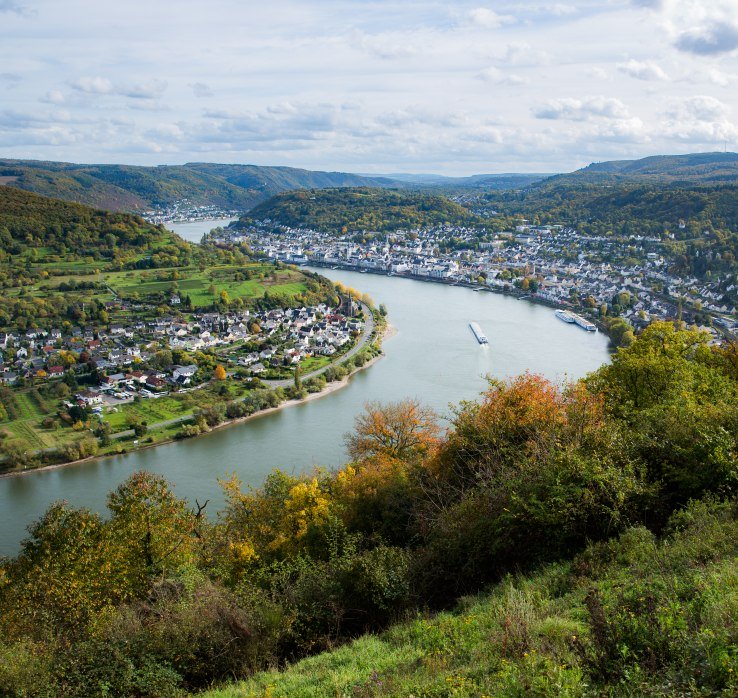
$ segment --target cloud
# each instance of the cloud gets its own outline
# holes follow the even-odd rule
[[[587,73],[588,76],[597,80],[608,80],[609,76],[608,72],[604,69],[600,67],[592,67]]]
[[[515,18],[510,15],[502,15],[486,7],[480,7],[472,9],[468,12],[467,17],[468,21],[477,26],[487,29],[496,29],[514,22]]]
[[[627,107],[618,99],[601,96],[591,96],[581,99],[565,98],[550,100],[543,106],[533,110],[534,118],[552,120],[587,121],[595,118],[618,119],[626,119],[630,118]]]
[[[10,90],[18,86],[22,81],[21,76],[15,73],[5,72],[0,73],[0,81],[6,83],[6,89]]]
[[[636,6],[652,9],[658,10],[662,9],[665,5],[665,0],[632,0],[632,4]]]
[[[686,100],[672,103],[672,104],[665,114],[670,120],[711,121],[719,121],[725,119],[728,114],[728,107],[721,101],[709,96],[696,96]]]
[[[116,94],[134,99],[155,99],[161,97],[167,88],[167,82],[163,80],[152,79],[144,83],[139,83],[128,85],[117,86],[114,90]]]
[[[731,52],[738,48],[738,26],[729,22],[714,22],[708,25],[684,31],[676,38],[675,45],[679,50],[699,55],[717,55]]]
[[[577,7],[568,4],[556,3],[555,4],[541,7],[540,9],[555,16],[561,17],[576,14],[578,11]]]
[[[412,34],[404,32],[388,32],[377,34],[367,34],[360,32],[353,32],[352,43],[371,55],[384,60],[393,60],[411,57],[419,53],[420,49],[419,44]]]
[[[547,53],[540,49],[532,47],[528,42],[514,42],[506,45],[503,51],[499,56],[499,61],[507,65],[514,66],[538,66],[548,63],[550,59]]]
[[[26,16],[30,14],[29,10],[23,5],[13,0],[0,0],[0,13],[12,13],[17,14],[22,16]]]
[[[101,95],[113,93],[113,85],[111,81],[106,78],[100,77],[82,77],[70,83],[70,85],[73,89],[86,94],[94,94]]]
[[[521,76],[504,71],[494,66],[491,66],[482,70],[476,74],[477,78],[485,82],[494,84],[516,86],[528,84],[528,80]]]
[[[631,59],[625,63],[618,63],[616,66],[617,70],[636,79],[647,81],[666,81],[670,78],[661,67],[655,63],[650,61],[640,61]]]
[[[98,76],[96,77],[83,77],[69,83],[74,90],[90,95],[116,95],[130,98],[147,100],[161,97],[167,88],[167,81],[152,79],[143,83],[117,84],[106,78]]]
[[[65,98],[63,93],[58,90],[50,90],[42,97],[40,99],[41,102],[51,104],[61,104],[65,102]]]
[[[195,82],[188,85],[192,90],[195,97],[199,99],[212,98],[214,94],[211,88],[208,84],[201,82]]]

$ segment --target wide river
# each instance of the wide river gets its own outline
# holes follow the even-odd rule
[[[28,524],[40,516],[53,501],[61,499],[96,510],[104,510],[106,493],[135,471],[143,469],[163,475],[175,484],[178,495],[212,501],[207,508],[211,515],[223,503],[217,479],[235,472],[244,483],[258,485],[274,467],[300,473],[317,465],[338,466],[346,459],[342,438],[367,400],[391,401],[414,397],[448,416],[449,404],[476,397],[485,387],[485,374],[504,379],[528,370],[556,380],[579,378],[609,360],[608,339],[600,333],[588,333],[558,320],[550,308],[500,295],[393,277],[334,270],[314,270],[370,294],[377,303],[385,303],[396,334],[384,342],[385,358],[351,378],[348,386],[321,399],[265,415],[203,437],[133,453],[0,480],[0,554],[15,554]],[[469,329],[468,322],[477,320],[489,339],[489,346],[480,346]]]

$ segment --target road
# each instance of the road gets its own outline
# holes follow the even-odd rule
[[[368,344],[375,328],[375,322],[371,311],[367,305],[361,303],[365,321],[363,330],[355,346],[344,355],[326,366],[302,376],[303,381],[320,375],[326,371],[332,366],[344,363],[354,356]],[[192,413],[149,425],[151,429],[166,427],[191,420]],[[293,384],[295,380],[291,379],[267,380],[260,381],[269,388],[287,387]],[[134,430],[128,429],[111,435],[112,439],[129,437],[134,435]]]

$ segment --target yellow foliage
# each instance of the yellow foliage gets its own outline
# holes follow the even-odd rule
[[[310,525],[324,523],[327,519],[330,506],[330,498],[321,491],[317,478],[313,478],[308,482],[300,482],[291,489],[285,504],[287,528],[297,540],[305,536]]]

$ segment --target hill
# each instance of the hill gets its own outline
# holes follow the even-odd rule
[[[8,256],[20,257],[30,250],[34,250],[36,259],[45,255],[63,255],[84,251],[85,255],[109,259],[130,252],[141,254],[155,246],[174,239],[171,234],[158,227],[147,224],[140,218],[133,215],[99,210],[78,204],[46,197],[5,186],[0,188],[0,250]]]
[[[565,183],[570,184],[611,184],[625,182],[687,184],[707,184],[738,183],[738,153],[726,153],[715,152],[680,155],[653,156],[635,160],[609,161],[590,164],[586,167],[567,174],[559,174],[542,181],[537,184],[543,187]]]
[[[239,210],[246,210],[276,193],[290,189],[318,187],[368,186],[386,186],[391,181],[335,172],[320,172],[284,167],[264,167],[245,165],[223,165],[203,163],[192,163],[180,166],[143,167],[120,165],[84,165],[69,163],[0,159],[0,183],[44,195],[116,211],[140,211],[153,207],[166,207],[185,199],[195,205],[210,205]]]
[[[511,576],[485,593],[464,599],[454,610],[400,624],[381,634],[364,636],[344,647],[303,660],[285,669],[260,673],[248,681],[204,694],[209,698],[248,698],[268,695],[277,698],[310,698],[338,696],[481,696],[678,695],[729,695],[738,688],[735,654],[735,596],[738,592],[734,564],[738,549],[738,506],[696,505],[674,517],[668,534],[660,540],[645,528],[633,527],[608,544],[591,546],[571,562],[550,565],[535,574]],[[681,693],[689,685],[703,689]]]
[[[408,174],[401,173],[397,174],[382,175],[390,180],[421,188],[436,188],[452,190],[477,189],[488,189],[497,190],[520,189],[549,178],[551,174],[520,174],[514,173],[492,174],[481,174],[464,177],[454,177],[431,174]]]
[[[343,188],[287,192],[279,194],[254,208],[238,224],[245,225],[254,220],[269,220],[292,227],[305,227],[320,231],[337,233],[343,230],[388,231],[432,226],[447,223],[455,225],[475,225],[481,221],[467,209],[444,197],[425,193],[400,190],[359,188]]]

